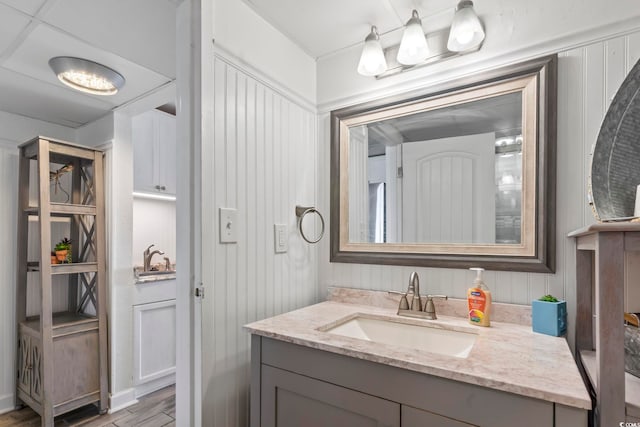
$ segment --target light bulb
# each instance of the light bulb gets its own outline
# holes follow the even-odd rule
[[[479,46],[485,38],[485,33],[479,19],[474,10],[472,1],[468,0],[461,0],[457,5],[456,10],[450,31],[447,47],[451,52],[462,52]]]
[[[376,27],[372,26],[370,34],[366,37],[363,49],[357,69],[358,73],[364,76],[375,76],[381,74],[387,70],[387,65],[383,50],[379,40],[379,36]]]
[[[405,27],[397,56],[397,59],[400,64],[407,65],[414,65],[426,60],[429,54],[429,48],[419,16],[416,10],[412,10],[412,16]]]

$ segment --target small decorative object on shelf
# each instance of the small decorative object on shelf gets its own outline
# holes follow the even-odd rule
[[[567,314],[566,305],[566,301],[561,301],[551,295],[546,295],[532,302],[532,321],[533,331],[553,336],[561,336],[565,334],[567,325],[566,318]]]
[[[59,242],[55,246],[55,255],[59,263],[72,263],[72,255],[71,240],[65,237]]]
[[[55,251],[51,251],[51,264],[53,265],[58,264],[58,262],[57,257]]]

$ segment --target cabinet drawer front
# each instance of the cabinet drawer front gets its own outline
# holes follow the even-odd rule
[[[400,427],[400,405],[395,403],[366,394],[268,366],[264,365],[262,369],[262,394],[261,427],[296,427],[300,426],[321,427],[348,426],[353,427]]]

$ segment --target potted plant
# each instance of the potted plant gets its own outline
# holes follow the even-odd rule
[[[54,249],[57,260],[61,263],[71,263],[71,240],[65,237],[61,241],[56,244]]]
[[[533,331],[553,336],[560,336],[565,334],[567,325],[566,318],[567,313],[566,306],[566,301],[561,301],[551,295],[546,295],[532,302],[532,321]]]
[[[57,264],[58,262],[55,251],[51,251],[51,264]]]

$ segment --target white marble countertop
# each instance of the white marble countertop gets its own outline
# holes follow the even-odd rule
[[[532,332],[531,327],[516,324],[495,322],[488,328],[470,325],[464,318],[439,315],[437,320],[424,320],[397,316],[395,309],[327,301],[244,326],[250,333],[313,348],[458,381],[482,386],[583,409],[591,409],[591,401],[565,338],[549,336]],[[468,358],[461,358],[383,344],[322,332],[329,325],[339,324],[344,319],[358,313],[376,316],[393,317],[404,323],[422,324],[477,333],[477,338]]]

